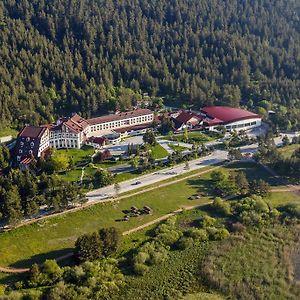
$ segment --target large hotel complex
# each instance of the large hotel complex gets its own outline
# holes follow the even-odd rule
[[[99,144],[103,144],[105,140],[114,141],[119,141],[121,136],[141,134],[151,127],[154,121],[154,112],[148,109],[138,109],[127,112],[117,113],[89,119],[85,119],[75,113],[71,118],[60,118],[56,123],[37,126],[25,126],[19,134],[16,144],[15,150],[17,163],[26,163],[32,156],[39,157],[49,148],[75,148],[79,149],[85,144],[89,144],[95,147]],[[261,125],[261,117],[254,113],[241,109],[221,106],[203,107],[199,112],[181,111],[168,114],[174,125],[174,131],[178,132],[186,128],[193,130],[216,130],[221,126],[225,127],[227,131],[237,130],[247,130]]]
[[[44,151],[50,147],[58,149],[63,148],[80,148],[85,144],[90,142],[96,137],[117,134],[118,136],[125,134],[135,133],[136,131],[143,132],[152,125],[154,119],[154,115],[152,111],[148,109],[137,109],[132,111],[113,114],[91,119],[85,119],[76,114],[75,114],[70,118],[61,118],[54,124],[48,124],[40,126],[25,126],[19,134],[15,148],[16,160],[19,163],[29,159],[31,156],[40,157]]]

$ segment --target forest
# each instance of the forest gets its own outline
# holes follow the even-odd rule
[[[300,129],[300,4],[298,0],[234,0],[230,1],[212,0],[16,0],[3,0],[0,4],[0,98],[0,126],[18,128],[27,123],[36,124],[54,120],[57,116],[70,114],[76,111],[87,117],[113,110],[130,108],[142,93],[147,93],[151,96],[162,96],[171,106],[179,102],[196,107],[215,104],[247,107],[264,115],[270,108],[277,113],[273,120],[279,127],[285,129]]]

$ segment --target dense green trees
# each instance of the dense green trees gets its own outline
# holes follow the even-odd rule
[[[25,123],[38,123],[52,120],[56,116],[77,111],[86,116],[113,109],[126,109],[141,99],[141,93],[132,92],[140,90],[155,95],[173,96],[197,106],[217,103],[238,106],[241,102],[265,115],[268,109],[275,110],[274,122],[286,129],[299,128],[300,71],[299,54],[300,49],[299,18],[299,1],[270,0],[198,1],[137,0],[105,1],[76,0],[72,1],[50,0],[5,0],[0,2],[0,59],[2,63],[0,69],[0,124],[19,126]]]
[[[37,176],[33,173],[28,171],[22,172],[18,169],[11,169],[8,174],[0,177],[0,220],[12,225],[14,225],[25,217],[31,217],[39,211],[40,206],[46,205],[47,208],[55,210],[65,209],[66,208],[77,203],[81,203],[85,201],[85,198],[80,189],[76,186],[65,181],[61,180],[54,175],[49,176],[44,174]]]
[[[81,236],[76,240],[74,253],[78,260],[82,262],[87,261],[93,261],[105,257],[112,255],[117,251],[121,238],[120,234],[116,228],[111,227],[109,228],[102,228],[99,232],[95,232],[90,234],[85,234]]]
[[[119,288],[125,285],[124,276],[117,267],[117,261],[111,259],[92,262],[85,262],[79,266],[62,268],[58,266],[56,262],[52,260],[46,260],[40,267],[36,264],[33,265],[30,271],[28,280],[24,283],[25,287],[32,287],[49,286],[49,289],[44,289],[36,296],[31,298],[30,295],[31,295],[30,290],[23,299],[42,299],[59,300],[63,299],[67,300],[88,299],[111,299],[111,297],[114,293],[118,292]]]

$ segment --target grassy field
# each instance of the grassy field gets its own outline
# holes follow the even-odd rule
[[[290,158],[294,151],[300,148],[300,145],[299,144],[295,144],[293,145],[289,145],[278,149],[281,154],[286,158]]]
[[[199,143],[211,141],[215,140],[216,138],[210,136],[204,133],[200,132],[189,132],[188,135],[188,139],[191,141]],[[172,140],[180,142],[184,142],[184,134],[172,134],[174,135],[169,135],[165,138]]]
[[[0,131],[0,137],[11,136],[16,137],[18,133],[18,131],[14,129],[8,128],[1,128]]]
[[[81,172],[81,168],[77,168],[75,169],[61,173],[57,175],[58,177],[65,180],[69,182],[78,182],[80,180]]]
[[[234,295],[234,298],[241,299],[299,299],[300,287],[296,287],[290,279],[290,258],[287,253],[287,248],[295,248],[299,233],[296,228],[287,227],[280,225],[276,225],[273,227],[267,227],[260,230],[252,230],[248,231],[241,236],[233,236],[219,243],[218,247],[215,247],[210,251],[200,267],[202,275],[211,287],[213,287],[225,294]]]
[[[83,210],[40,221],[34,224],[18,228],[9,232],[0,234],[0,266],[6,266],[25,267],[30,265],[34,262],[40,262],[47,258],[53,258],[70,251],[73,246],[76,239],[80,234],[93,231],[104,226],[115,226],[122,231],[130,229],[145,223],[177,209],[181,207],[204,203],[210,200],[207,196],[197,200],[188,200],[188,197],[197,192],[202,191],[208,191],[210,183],[209,178],[209,172],[200,177],[199,176],[184,180],[178,183],[174,184],[135,196],[124,199],[117,203],[98,204]],[[237,163],[223,169],[225,170],[244,170],[249,178],[260,176],[271,183],[272,179],[268,173],[264,173],[264,169],[251,163]],[[132,218],[129,222],[123,222],[117,221],[125,217],[122,211],[128,209],[132,206],[142,207],[146,205],[153,208],[153,215],[144,215],[136,218]],[[270,201],[281,204],[286,201],[288,193],[274,196]],[[294,194],[288,199],[294,199]]]
[[[40,262],[47,258],[55,257],[63,254],[69,251],[74,246],[74,242],[79,235],[85,232],[91,232],[104,226],[115,226],[123,231],[135,227],[182,207],[196,204],[205,203],[209,199],[204,197],[199,200],[195,200],[191,201],[187,199],[190,195],[196,192],[198,188],[196,181],[191,182],[188,180],[176,184],[122,200],[119,204],[99,204],[77,212],[67,214],[63,216],[43,220],[34,224],[18,228],[12,231],[0,234],[0,265],[5,266],[9,265],[18,267],[29,266],[33,261]],[[133,206],[142,207],[146,205],[150,206],[154,212],[152,216],[148,215],[138,217],[132,219],[128,222],[117,222],[124,217],[123,211]]]
[[[156,159],[160,159],[164,158],[168,156],[168,153],[161,145],[157,144],[155,146],[151,148],[152,154],[155,160]]]
[[[86,146],[85,146],[80,149],[65,149],[55,150],[53,155],[54,159],[57,157],[62,156],[67,157],[72,159],[75,165],[81,163],[85,161],[89,161],[90,157],[94,152],[95,151],[94,148]]]
[[[168,146],[175,151],[180,152],[187,150],[188,148],[178,145],[174,144],[169,144]]]

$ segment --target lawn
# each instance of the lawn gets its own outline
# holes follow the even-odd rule
[[[188,140],[191,142],[202,143],[210,141],[212,141],[218,138],[218,137],[211,136],[202,132],[188,132]],[[171,134],[173,135],[169,135],[165,138],[172,140],[180,142],[185,142],[184,138],[184,134]]]
[[[168,153],[161,145],[157,144],[155,146],[151,148],[151,152],[152,154],[154,159],[160,159],[164,158],[168,156]]]
[[[57,176],[61,179],[65,180],[69,182],[78,182],[80,180],[81,174],[82,173],[81,168],[77,168],[75,169],[61,173],[60,172]]]
[[[295,193],[287,192],[273,192],[275,193],[271,193],[271,194],[267,202],[268,202],[274,206],[275,207],[282,206],[292,202],[300,202],[300,195]]]
[[[185,147],[179,145],[173,144],[169,143],[171,144],[168,144],[169,147],[176,152],[181,152],[189,149]]]
[[[85,146],[84,146],[80,149],[63,149],[55,150],[53,156],[54,160],[57,157],[61,156],[70,158],[72,159],[74,164],[76,165],[82,163],[86,161],[87,162],[89,161],[91,156],[94,152],[95,151],[93,147]]]
[[[298,144],[292,144],[294,145],[290,145],[280,148],[278,148],[279,152],[285,157],[283,158],[290,158],[294,151],[300,148],[300,145]]]
[[[8,128],[1,128],[0,131],[0,137],[11,136],[16,137],[18,133],[18,131],[14,129]]]

